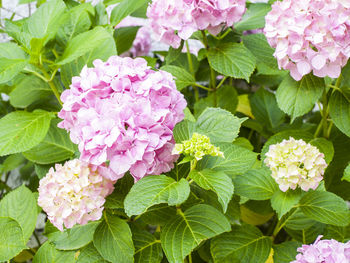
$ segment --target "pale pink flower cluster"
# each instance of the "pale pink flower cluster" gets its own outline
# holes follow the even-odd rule
[[[223,28],[233,26],[234,23],[240,20],[246,9],[245,6],[245,0],[153,0],[147,11],[147,15],[150,20],[152,28],[161,41],[175,48],[180,46],[181,39],[186,40],[190,38],[193,33],[199,30],[206,30],[215,35],[219,33]]]
[[[298,81],[305,75],[313,71],[313,74],[319,77],[323,77],[328,76],[332,78],[338,78],[341,72],[341,69],[346,63],[350,56],[350,1],[346,0],[285,0],[283,1],[277,1],[272,5],[272,9],[266,17],[266,24],[264,32],[270,45],[276,49],[274,55],[277,59],[280,68],[290,70],[291,76]]]
[[[89,221],[99,220],[101,218],[106,196],[113,192],[114,187],[113,182],[103,177],[96,172],[92,171],[88,165],[77,159],[66,162],[64,165],[58,164],[55,165],[56,172],[52,167],[45,177],[40,180],[38,191],[39,192],[38,203],[47,214],[49,219],[54,226],[63,232],[63,225],[67,228],[71,228],[76,224],[84,225]]]
[[[333,239],[329,240],[320,240],[323,236],[319,236],[313,244],[309,245],[304,245],[298,249],[299,254],[296,256],[296,260],[295,260],[290,263],[350,263],[350,241],[346,243],[341,243]]]
[[[78,145],[81,153],[80,159],[96,167],[102,175],[112,180],[116,180],[124,176],[128,170],[136,181],[148,174],[157,175],[171,170],[178,156],[170,154],[174,146],[173,127],[185,117],[183,111],[187,104],[183,96],[177,89],[172,75],[168,72],[150,70],[145,59],[139,58],[134,59],[126,57],[111,56],[106,63],[95,59],[93,68],[84,67],[79,77],[73,77],[71,88],[63,92],[61,98],[64,104],[58,115],[63,120],[58,126],[69,131],[71,140]]]
[[[296,140],[290,136],[290,140],[284,140],[280,143],[271,145],[264,161],[266,166],[270,168],[272,176],[279,185],[280,189],[285,192],[290,188],[294,190],[298,186],[300,186],[302,190],[307,191],[310,189],[316,189],[323,178],[323,175],[327,165],[324,159],[324,154],[319,152],[318,148],[301,140]]]

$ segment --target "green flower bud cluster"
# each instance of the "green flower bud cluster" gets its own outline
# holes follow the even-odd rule
[[[180,144],[176,144],[174,150],[173,149],[173,154],[182,154],[195,158],[197,161],[201,159],[206,155],[223,157],[224,159],[224,154],[220,151],[219,147],[214,146],[210,142],[210,138],[204,135],[199,134],[197,133],[193,133],[191,140],[187,140]]]

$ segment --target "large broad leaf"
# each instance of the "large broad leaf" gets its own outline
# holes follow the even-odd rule
[[[130,49],[132,46],[138,31],[140,27],[138,26],[130,26],[128,27],[123,27],[119,28],[114,31],[114,38],[116,43],[118,55],[122,54]]]
[[[344,176],[343,174],[342,180],[346,180],[346,181],[350,182],[350,164],[345,168],[344,172]]]
[[[20,225],[23,231],[23,235],[25,242],[29,239],[33,232],[35,228],[38,214],[37,203],[36,199],[33,193],[27,188],[24,185],[6,195],[0,202],[0,217],[9,217],[17,221]]]
[[[77,150],[76,145],[72,143],[67,132],[64,130],[57,127],[58,121],[60,120],[56,119],[52,121],[49,130],[46,136],[42,142],[38,145],[28,151],[24,152],[23,155],[29,160],[36,163],[41,164],[45,164],[56,163],[71,158]]]
[[[197,170],[202,170],[208,168],[217,171],[224,171],[227,175],[232,176],[241,174],[245,172],[251,168],[254,164],[256,160],[257,154],[247,149],[233,144],[227,143],[220,143],[215,146],[219,146],[221,151],[224,153],[225,158],[219,157],[205,156],[197,165]]]
[[[324,154],[324,158],[327,164],[331,164],[329,163],[333,160],[334,154],[334,149],[333,144],[332,142],[327,140],[324,138],[315,138],[309,142],[311,145],[316,146],[319,150],[320,152]]]
[[[309,74],[304,76],[301,81],[295,81],[291,76],[287,75],[286,77],[279,86],[276,95],[278,104],[280,108],[286,113],[291,116],[292,120],[307,113],[312,110],[315,104],[320,98],[324,90],[325,86],[324,80],[315,76]]]
[[[272,178],[270,170],[266,168],[261,169],[253,169],[246,172],[242,175],[235,177],[234,182],[236,193],[240,195],[248,198],[254,200],[266,200],[271,198],[274,194],[277,191],[278,187],[274,179]]]
[[[21,252],[24,249],[26,249],[26,242],[24,239],[23,232],[21,227],[17,221],[9,217],[0,217],[0,261],[7,261],[11,259]]]
[[[234,25],[234,28],[239,31],[251,30],[256,29],[263,28],[265,25],[265,17],[270,10],[271,10],[271,6],[268,4],[260,3],[256,3],[258,4],[251,4],[240,21]]]
[[[254,95],[250,97],[250,103],[253,115],[259,122],[267,126],[271,130],[275,129],[283,123],[285,118],[285,115],[278,107],[275,95],[261,87]]]
[[[69,41],[65,50],[62,56],[57,62],[58,65],[63,65],[73,61],[82,56],[89,54],[91,54],[94,50],[103,48],[104,49],[108,49],[108,53],[112,51],[116,54],[116,49],[114,40],[111,34],[107,30],[102,27],[98,26],[91,30],[80,34],[75,37],[70,41]]]
[[[157,240],[153,235],[146,231],[137,229],[133,229],[132,233],[133,237],[133,240],[135,247],[134,263],[142,263],[146,262],[155,263],[159,263],[162,261],[163,255],[162,246],[161,248],[160,240]]]
[[[122,2],[115,7],[112,11],[110,21],[111,19],[111,24],[114,26],[118,24],[121,20],[135,11],[141,7],[146,3],[149,2],[146,0],[123,0]]]
[[[30,149],[40,143],[44,138],[49,128],[50,122],[54,114],[45,111],[37,110],[33,112],[17,111],[13,112],[0,119],[0,156],[16,153],[22,152]]]
[[[346,203],[343,199],[336,195],[332,193],[323,191],[310,191],[300,200],[299,205],[303,213],[308,217],[317,221],[327,224],[342,226],[347,226],[350,222],[350,214],[349,209]]]
[[[208,58],[209,62],[213,69],[222,74],[228,76],[240,79],[244,79],[248,81],[255,68],[256,63],[255,58],[248,49],[241,44],[233,43],[228,44],[224,44],[209,50],[208,53]]]
[[[337,127],[340,130],[350,138],[350,102],[343,94],[338,91],[335,91],[332,95],[329,102],[330,115],[334,123]]]
[[[273,208],[277,213],[279,220],[286,213],[290,210],[291,210],[293,206],[297,205],[302,195],[300,189],[296,189],[298,190],[288,190],[287,192],[283,192],[280,190],[276,191],[274,195],[272,196],[271,201],[271,205]]]
[[[196,132],[207,135],[210,139],[213,144],[222,142],[226,142],[230,143],[237,137],[240,129],[241,123],[246,119],[240,119],[236,117],[229,112],[225,110],[218,108],[207,108],[198,118],[196,125]]]
[[[75,251],[63,251],[57,250],[53,244],[48,241],[41,246],[35,255],[33,261],[33,263],[58,263],[62,262],[67,263],[74,263],[75,261]]]
[[[61,0],[51,0],[41,5],[32,16],[30,16],[26,22],[26,26],[28,30],[32,37],[39,39],[45,38],[45,41],[52,39],[55,35],[62,21],[62,16],[66,8],[65,3]]]
[[[1,58],[16,59],[26,59],[27,57],[26,53],[16,44],[12,42],[3,42],[5,43],[0,43],[0,56]]]
[[[284,218],[280,219],[285,221],[285,225],[288,229],[297,230],[301,230],[309,228],[313,226],[318,223],[318,222],[305,216],[303,212],[302,212],[300,208],[293,208],[292,210],[282,217]]]
[[[188,176],[192,179],[201,187],[206,190],[212,190],[217,194],[219,202],[223,208],[224,214],[226,211],[229,203],[232,197],[234,189],[231,178],[227,176],[224,172],[220,171],[216,171],[208,169],[198,171],[193,169]]]
[[[57,249],[62,250],[73,250],[78,249],[85,246],[90,243],[93,239],[93,236],[96,229],[99,223],[100,222],[91,222],[85,225],[77,225],[75,226],[71,229],[66,230],[63,232],[58,232],[50,238],[48,239],[54,244]]]
[[[273,260],[274,263],[289,263],[294,260],[296,259],[297,252],[297,248],[302,246],[301,245],[303,244],[296,241],[288,241],[277,245],[275,245],[273,247],[274,251]]]
[[[5,159],[5,160],[0,167],[0,173],[6,173],[10,171],[11,171],[16,168],[20,165],[25,161],[25,159],[22,154],[14,154],[9,156]]]
[[[255,227],[250,225],[246,225],[238,226],[237,225],[232,227],[232,231],[228,233],[225,233],[213,239],[211,243],[211,252],[215,263],[225,262],[226,263],[232,262],[249,263],[260,263],[265,262],[269,255],[271,249],[272,243],[270,237],[263,235],[259,229]]]
[[[226,217],[217,210],[210,206],[206,205],[196,205],[183,212],[181,212],[162,229],[161,236],[161,244],[169,262],[173,263],[178,262],[183,262],[184,258],[191,253],[191,251],[199,245],[203,241],[218,235],[224,232],[230,231],[231,227]]]
[[[175,78],[176,85],[178,90],[181,90],[186,87],[191,85],[196,82],[194,78],[189,72],[182,68],[177,66],[171,65],[166,65],[162,67],[161,68],[161,69],[168,72],[172,74]]]
[[[104,220],[97,228],[94,234],[93,242],[95,246],[98,251],[103,257],[105,259],[112,262],[125,263],[133,263],[134,248],[132,239],[132,235],[130,229],[128,225],[125,221],[114,215],[105,214]]]
[[[33,75],[31,75],[24,78],[16,85],[14,90],[9,94],[10,98],[10,102],[12,106],[19,108],[25,108],[32,104],[33,102],[44,99],[47,99],[48,96],[52,95],[52,91],[47,83],[41,79]]]
[[[190,188],[188,182],[184,179],[182,179],[178,182],[171,178],[163,175],[157,176],[149,176],[145,177],[136,183],[131,189],[129,193],[126,197],[124,203],[125,211],[128,216],[137,215],[144,213],[148,208],[154,205],[162,203],[167,203],[171,206],[174,205],[178,205],[186,201],[188,197],[190,192]]]
[[[173,131],[175,141],[178,143],[180,143],[191,138],[196,129],[196,125],[195,123],[191,121],[186,120],[181,122],[176,125]]]
[[[5,83],[13,79],[19,72],[23,70],[26,65],[28,64],[28,60],[22,59],[10,59],[2,57],[0,57],[0,84]]]
[[[78,258],[76,262],[77,263],[108,263],[108,261],[104,260],[92,243],[91,243],[85,247],[81,250]]]
[[[308,228],[304,227],[303,229],[299,230],[293,230],[286,227],[284,229],[287,233],[290,236],[295,240],[303,243],[304,244],[309,244],[314,242],[319,235],[323,234],[325,227],[325,225],[321,223],[318,223]]]

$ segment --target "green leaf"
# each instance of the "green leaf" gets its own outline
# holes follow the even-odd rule
[[[74,263],[75,261],[75,251],[60,251],[56,249],[55,249],[54,245],[47,241],[41,246],[35,255],[33,261],[33,263],[58,263],[62,262],[67,263]]]
[[[196,81],[192,75],[186,70],[180,67],[172,65],[166,65],[162,67],[161,68],[161,69],[170,73],[175,77],[175,80],[177,88],[179,91],[186,87],[191,85],[196,82]]]
[[[349,165],[345,168],[343,178],[342,176],[342,180],[346,180],[346,181],[350,182],[350,164],[347,164]]]
[[[33,38],[41,39],[45,38],[45,42],[51,39],[55,36],[58,29],[61,24],[62,20],[62,16],[66,8],[65,3],[61,0],[50,0],[40,6],[33,15],[28,18],[25,25]]]
[[[22,154],[15,154],[7,157],[6,159],[2,164],[2,166],[0,170],[0,173],[7,173],[7,172],[11,171],[21,165],[25,160],[25,159]]]
[[[331,225],[327,225],[325,229],[324,235],[323,239],[334,239],[340,242],[345,243],[350,239],[350,227],[349,225],[345,227],[335,226]]]
[[[69,41],[65,50],[63,54],[56,63],[59,65],[63,65],[73,61],[80,57],[85,55],[90,54],[98,49],[101,49],[101,47],[108,48],[108,52],[116,53],[116,49],[114,40],[111,34],[107,30],[102,27],[98,26],[91,30],[80,34],[75,37],[70,41]],[[103,52],[106,53],[106,51]]]
[[[16,153],[22,152],[30,149],[40,143],[44,138],[49,128],[50,122],[54,114],[41,110],[37,110],[33,112],[28,112],[20,111],[12,112],[1,119],[0,120],[0,156]]]
[[[302,80],[298,82],[294,80],[291,76],[287,75],[278,88],[277,93],[276,91],[277,102],[281,110],[291,116],[293,122],[296,118],[305,114],[312,110],[315,104],[321,97],[324,90],[325,86],[324,80],[315,76],[308,74],[302,78]]]
[[[302,243],[295,241],[289,241],[276,245],[273,246],[274,251],[273,260],[274,263],[289,263],[294,260],[296,259],[296,255],[298,254],[297,249],[298,248],[302,246]]]
[[[47,164],[60,162],[70,158],[74,156],[74,154],[77,150],[77,146],[71,142],[68,133],[64,130],[56,126],[61,120],[56,119],[52,121],[49,130],[46,136],[42,142],[38,145],[28,151],[24,152],[23,155],[29,160],[35,163],[42,164]]]
[[[293,206],[297,205],[302,195],[300,189],[292,190],[291,189],[286,192],[282,192],[281,190],[276,191],[274,195],[272,196],[271,200],[271,204],[272,208],[276,211],[279,219],[285,214],[293,208]]]
[[[266,200],[271,198],[274,194],[277,191],[278,187],[274,179],[272,178],[270,170],[266,168],[261,169],[253,169],[246,172],[242,175],[236,176],[234,179],[234,183],[236,191],[235,193],[253,200]]]
[[[129,27],[123,27],[119,28],[114,31],[114,38],[116,43],[118,54],[119,55],[129,50],[132,46],[138,31],[140,27],[136,26],[131,26]]]
[[[103,258],[107,260],[112,262],[125,263],[133,262],[134,248],[132,239],[132,235],[130,229],[128,225],[125,221],[114,215],[104,214],[104,220],[97,228],[94,235],[93,242],[96,248]]]
[[[261,87],[254,95],[250,97],[250,103],[253,114],[257,121],[265,125],[271,130],[275,129],[283,123],[285,118],[285,115],[278,107],[275,95]]]
[[[0,84],[5,83],[12,80],[17,74],[23,70],[26,65],[28,65],[28,61],[23,59],[10,59],[2,57],[0,57]]]
[[[330,112],[329,112],[332,119],[337,128],[349,137],[350,137],[350,102],[343,94],[338,91],[335,91],[332,95],[329,102],[329,108]]]
[[[286,227],[284,229],[287,233],[290,236],[295,240],[303,243],[304,244],[309,244],[315,241],[316,238],[324,232],[325,225],[321,223],[317,223],[308,228],[304,227],[303,229],[299,230],[293,230]]]
[[[332,193],[323,191],[312,191],[305,194],[301,200],[300,199],[299,205],[303,213],[308,217],[317,221],[327,224],[341,226],[347,226],[350,222],[350,214],[349,209],[346,203],[343,199],[336,195]]]
[[[225,143],[220,143],[215,146],[220,147],[220,151],[224,153],[225,158],[219,157],[205,156],[197,165],[197,170],[202,170],[208,168],[217,171],[224,171],[227,175],[232,176],[242,174],[251,168],[254,164],[256,160],[257,154],[247,149],[233,144]]]
[[[144,222],[151,225],[158,225],[163,226],[169,222],[176,214],[176,208],[174,207],[170,207],[166,204],[162,204],[158,205],[155,205],[148,209],[145,213],[141,215],[140,219]]]
[[[315,138],[309,142],[311,145],[316,146],[319,150],[319,151],[325,155],[325,160],[327,164],[331,164],[329,163],[333,160],[334,154],[334,149],[333,144],[332,142],[327,140],[324,138]]]
[[[191,207],[184,212],[181,212],[162,229],[161,236],[161,244],[169,262],[183,262],[184,258],[191,253],[191,251],[199,245],[203,241],[230,230],[230,224],[223,214],[222,214],[217,210],[212,207],[207,205],[200,204]]]
[[[17,59],[27,59],[28,56],[27,55],[18,45],[12,42],[3,42],[5,43],[0,43],[0,58]]]
[[[271,9],[271,8],[270,4],[258,3],[254,4],[251,4],[248,9],[245,13],[240,21],[234,25],[234,28],[239,31],[251,30],[256,29],[263,28],[265,25],[265,17],[267,14]]]
[[[26,243],[24,239],[23,232],[21,227],[17,221],[9,217],[0,217],[0,261],[7,261],[11,259],[20,253],[24,249],[26,249]]]
[[[140,180],[133,186],[128,194],[125,199],[124,203],[125,211],[128,216],[137,215],[144,213],[148,208],[154,205],[163,203],[167,203],[171,206],[180,204],[186,201],[188,197],[190,192],[190,188],[188,182],[184,179],[182,179],[178,182],[171,178],[163,175],[157,176],[149,176],[145,177]]]
[[[54,244],[57,249],[62,250],[75,250],[85,246],[90,243],[93,239],[93,236],[96,229],[99,224],[99,222],[91,222],[85,225],[77,225],[75,226],[71,229],[66,229],[66,230],[62,232],[57,232],[60,234],[56,235],[53,235],[53,238],[49,238],[50,241]]]
[[[227,176],[224,172],[218,171],[214,171],[209,169],[205,169],[200,171],[192,170],[188,176],[195,181],[199,186],[206,190],[212,190],[217,194],[219,202],[223,208],[223,212],[226,213],[228,205],[232,197],[234,189],[231,178]]]
[[[219,263],[224,262],[257,263],[265,262],[269,255],[271,249],[272,243],[270,237],[263,235],[259,229],[253,226],[249,225],[244,225],[240,226],[236,225],[232,227],[232,231],[228,233],[225,233],[215,238],[211,242],[211,252],[214,259],[214,262]]]
[[[76,262],[77,263],[108,263],[108,261],[104,260],[92,243],[91,243],[85,247],[81,250],[78,258]]]
[[[241,123],[245,121],[245,118],[241,119],[233,115],[229,112],[225,110],[218,108],[207,108],[198,118],[196,125],[196,131],[201,134],[207,135],[210,139],[213,144],[226,142],[231,143],[238,135],[240,129]]]
[[[41,179],[47,174],[49,170],[52,166],[53,165],[41,165],[35,164],[34,169],[35,167],[35,171],[39,179]]]
[[[135,247],[134,263],[142,263],[146,262],[155,263],[159,263],[162,261],[163,255],[162,248],[160,242],[160,240],[157,240],[153,235],[148,232],[143,230],[133,229],[132,233],[133,237],[133,240]]]
[[[248,81],[255,68],[256,63],[255,58],[248,49],[241,44],[233,43],[235,44],[229,43],[231,44],[224,44],[209,50],[208,53],[208,59],[210,64],[212,68],[223,75],[232,77],[240,79],[244,79]]]
[[[317,224],[318,224],[318,222],[305,216],[303,212],[302,212],[300,208],[297,208],[293,209],[285,215],[283,216],[286,218],[285,221],[285,225],[288,229],[297,230],[301,230],[309,228]]]
[[[19,108],[26,108],[34,102],[40,100],[45,99],[53,94],[48,84],[41,79],[33,75],[31,75],[24,78],[16,85],[14,90],[9,94],[10,98],[10,102],[12,106]]]
[[[112,26],[116,26],[118,24],[126,17],[141,7],[146,3],[147,3],[147,0],[123,0],[122,2],[115,7],[112,11],[110,19]]]
[[[17,221],[20,225],[23,231],[23,237],[25,241],[28,241],[32,234],[35,229],[38,213],[37,205],[37,201],[33,193],[26,187],[23,185],[12,191],[3,198],[0,203],[0,217],[9,217]]]
[[[180,143],[191,138],[196,129],[196,125],[195,123],[191,121],[186,120],[181,122],[176,125],[173,131],[175,141],[178,143]]]

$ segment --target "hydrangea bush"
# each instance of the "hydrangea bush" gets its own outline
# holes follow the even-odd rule
[[[0,262],[69,263],[130,263],[134,262],[171,263],[232,263],[350,263],[350,61],[350,5],[348,0],[294,0],[272,1],[216,0],[129,0],[88,3],[74,0],[36,1],[37,9],[30,17],[17,20],[6,20],[0,29],[10,40],[0,45]]]

